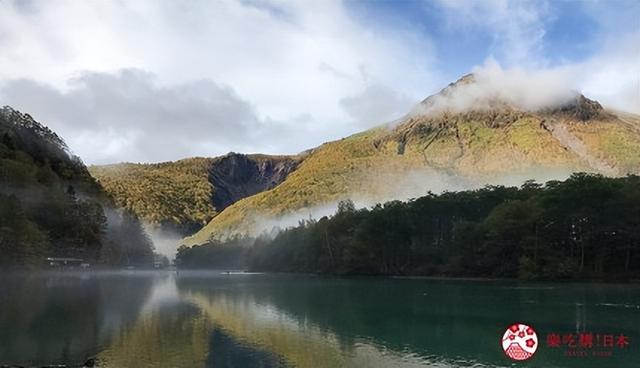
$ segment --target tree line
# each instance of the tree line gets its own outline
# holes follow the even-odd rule
[[[256,238],[238,238],[179,250],[177,262],[180,267],[240,267],[255,271],[372,275],[428,275],[538,279],[624,279],[640,276],[640,177],[632,175],[619,178],[609,178],[593,174],[578,173],[563,181],[550,181],[543,185],[530,181],[519,187],[491,186],[475,190],[427,195],[407,202],[393,201],[358,210],[350,200],[341,201],[334,216],[300,221],[298,226],[279,231],[274,237],[263,235]]]

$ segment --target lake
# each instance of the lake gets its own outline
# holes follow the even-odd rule
[[[214,272],[128,271],[123,272],[51,273],[3,276],[0,285],[0,365],[40,366],[46,364],[62,364],[79,368],[88,357],[96,357],[100,367],[459,367],[640,367],[640,284],[576,284],[454,280],[372,278],[345,278],[299,275],[241,274]],[[501,342],[504,331],[516,321],[531,325],[537,332],[539,347],[533,358],[524,362],[513,362],[503,354]],[[580,333],[593,336],[592,346],[580,348]],[[618,345],[618,336],[623,336],[628,345]],[[560,336],[555,345],[552,336]]]

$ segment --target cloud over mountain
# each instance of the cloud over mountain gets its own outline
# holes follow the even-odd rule
[[[494,108],[498,104],[526,111],[533,111],[560,106],[571,100],[578,92],[569,89],[571,72],[563,69],[528,70],[521,68],[504,69],[494,60],[488,60],[483,66],[474,68],[473,73],[452,84],[441,93],[430,97],[417,107],[417,113],[439,113],[443,111],[460,112],[471,110],[488,110]]]
[[[0,104],[14,104],[50,124],[68,139],[71,149],[91,163],[118,161],[158,161],[194,155],[219,155],[229,151],[293,153],[399,117],[412,106],[454,78],[472,70],[494,69],[492,77],[512,79],[532,75],[543,77],[545,90],[553,91],[560,82],[611,107],[640,113],[640,34],[634,25],[640,6],[634,1],[573,3],[514,1],[437,1],[388,3],[331,1],[303,2],[281,0],[192,2],[187,5],[170,1],[97,2],[91,1],[0,1]],[[541,103],[545,96],[530,96],[528,92],[514,97],[528,106]],[[501,79],[487,88],[494,90],[507,82]],[[497,60],[493,68],[485,60]],[[150,139],[171,139],[160,143]]]

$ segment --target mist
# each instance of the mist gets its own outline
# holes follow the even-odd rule
[[[480,178],[474,178],[457,174],[444,170],[426,168],[407,171],[399,175],[389,173],[383,174],[379,173],[371,174],[367,181],[369,186],[369,194],[354,192],[349,193],[338,199],[319,205],[297,209],[280,216],[266,216],[256,212],[248,216],[247,222],[252,224],[251,229],[247,235],[252,236],[260,235],[273,237],[283,230],[297,226],[302,220],[317,220],[325,216],[329,217],[336,214],[340,201],[351,200],[357,208],[370,208],[376,205],[391,201],[407,201],[431,194],[441,194],[445,192],[453,192],[480,189],[489,185],[513,187],[519,187],[527,181],[532,181],[542,184],[554,180],[564,180],[570,177],[573,171],[567,168],[550,169],[546,168],[535,168],[492,177]]]
[[[166,256],[170,260],[174,260],[176,256],[178,247],[181,243],[183,236],[179,232],[167,229],[164,229],[156,225],[145,222],[143,227],[153,243],[156,253]]]
[[[472,79],[464,80],[457,84],[446,88],[440,93],[429,98],[414,108],[413,114],[436,114],[446,112],[463,112],[473,110],[489,110],[498,107],[510,107],[525,111],[533,111],[561,106],[571,101],[579,93],[571,88],[574,72],[564,68],[529,70],[522,68],[512,68],[506,69],[493,59],[488,59],[484,65],[472,69]]]

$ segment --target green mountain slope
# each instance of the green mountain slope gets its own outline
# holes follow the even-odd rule
[[[527,111],[500,101],[490,100],[489,107],[459,111],[445,110],[434,113],[427,110],[433,103],[433,96],[425,100],[417,111],[410,114],[396,124],[377,128],[336,141],[327,143],[311,151],[298,168],[276,187],[236,202],[217,215],[198,233],[184,240],[187,245],[202,244],[213,238],[223,238],[237,234],[256,234],[278,223],[282,217],[293,219],[309,216],[307,209],[332,203],[349,197],[361,203],[368,203],[419,196],[430,190],[455,189],[491,184],[520,182],[530,178],[542,180],[567,177],[570,173],[578,171],[602,173],[611,176],[640,173],[640,117],[606,111],[596,102],[577,94],[572,99],[551,109]],[[459,85],[469,83],[468,75],[439,93],[445,96]]]
[[[142,229],[136,217],[116,209],[111,199],[89,173],[86,167],[78,157],[71,154],[63,140],[49,129],[34,120],[30,115],[21,113],[9,107],[2,107],[0,111],[0,267],[43,266],[45,257],[79,257],[91,262],[99,262],[105,264],[138,264],[152,261],[153,246]]]
[[[186,235],[194,233],[225,208],[240,199],[274,187],[285,179],[289,173],[295,169],[302,158],[289,156],[247,155],[230,153],[224,156],[213,158],[192,158],[171,162],[152,164],[138,164],[128,163],[100,166],[91,166],[89,170],[113,197],[118,205],[132,211],[145,220],[169,229],[176,230]]]

